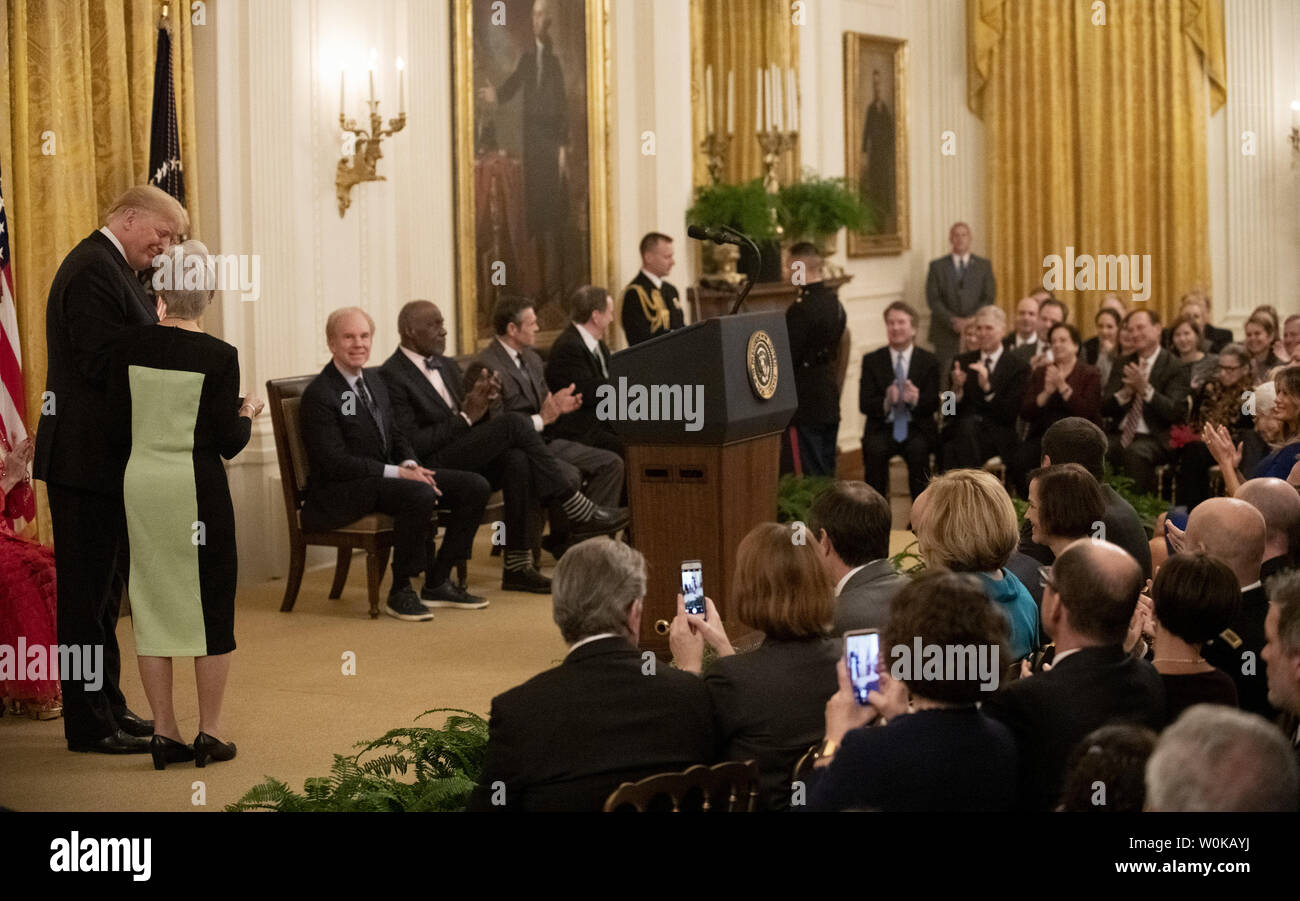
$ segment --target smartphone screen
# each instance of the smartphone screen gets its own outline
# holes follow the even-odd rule
[[[855,696],[860,705],[866,705],[868,694],[880,688],[878,669],[879,657],[879,630],[857,630],[844,633],[846,665]]]
[[[702,566],[700,560],[689,560],[683,562],[681,568],[682,592],[684,599],[686,613],[701,616],[706,616],[706,608],[702,583]]]

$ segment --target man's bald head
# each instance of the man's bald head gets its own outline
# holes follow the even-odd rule
[[[1287,555],[1300,546],[1300,495],[1294,487],[1280,478],[1257,478],[1246,481],[1233,496],[1255,508],[1262,514],[1266,527],[1266,545],[1263,560],[1269,560]]]
[[[1183,550],[1195,551],[1199,550],[1224,561],[1234,571],[1240,586],[1250,585],[1259,580],[1260,567],[1264,559],[1267,531],[1265,521],[1259,510],[1245,501],[1235,498],[1211,498],[1197,505],[1189,516]]]
[[[1071,628],[1081,636],[1095,643],[1105,645],[1122,643],[1144,583],[1141,567],[1133,557],[1117,545],[1088,538],[1073,542],[1056,559],[1051,568],[1052,587],[1065,609]]]

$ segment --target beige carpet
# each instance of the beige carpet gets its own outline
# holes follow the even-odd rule
[[[42,722],[9,716],[0,718],[0,805],[17,810],[167,811],[220,810],[267,776],[274,776],[300,791],[307,776],[327,775],[334,753],[351,754],[356,741],[374,738],[431,708],[455,707],[487,715],[492,697],[561,661],[566,649],[551,619],[550,596],[500,591],[500,558],[490,558],[488,539],[484,534],[470,568],[470,588],[489,597],[492,606],[482,611],[438,610],[432,623],[406,623],[384,615],[373,621],[368,618],[362,558],[354,560],[348,585],[339,601],[327,599],[332,567],[307,573],[294,612],[279,613],[284,583],[276,580],[241,592],[237,601],[235,656],[223,714],[227,739],[239,745],[237,759],[200,769],[182,763],[156,773],[147,755],[113,756],[67,752],[61,719]],[[174,694],[182,734],[189,741],[198,730],[198,714],[191,661],[177,660]],[[136,667],[131,623],[124,618],[117,631],[123,658],[122,686],[132,710],[150,716]],[[354,652],[356,676],[341,675],[343,654]],[[908,533],[893,533],[895,552],[912,540]],[[206,794],[206,806],[195,803],[200,787]],[[426,718],[441,726],[443,713]]]

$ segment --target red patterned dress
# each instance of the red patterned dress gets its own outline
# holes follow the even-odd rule
[[[57,644],[56,585],[54,554],[49,547],[13,534],[13,523],[21,511],[32,509],[32,488],[28,481],[14,487],[3,499],[3,508],[0,512],[0,642],[16,665],[23,664],[16,657],[20,635],[28,648],[41,644],[47,649]],[[47,678],[35,680],[9,678],[9,671],[0,674],[0,697],[10,706],[18,700],[34,713],[56,711],[61,694],[57,671],[46,673]],[[24,667],[14,675],[26,675]]]

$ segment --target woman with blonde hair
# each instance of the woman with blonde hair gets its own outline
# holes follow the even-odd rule
[[[826,702],[837,690],[836,665],[840,657],[840,642],[830,635],[834,616],[833,588],[812,542],[796,543],[789,528],[776,522],[756,525],[736,548],[735,582],[730,599],[733,614],[742,624],[764,634],[763,644],[751,652],[736,655],[712,600],[706,598],[706,617],[686,614],[681,594],[669,635],[675,665],[697,675],[703,670],[703,646],[708,643],[719,657],[703,675],[713,700],[718,732],[724,744],[724,760],[757,760],[761,773],[764,809],[785,809],[789,804],[794,764],[822,735]]]
[[[912,515],[920,553],[928,568],[943,568],[951,571],[973,573],[979,576],[988,597],[1008,621],[1010,636],[1008,647],[1013,662],[1027,657],[1038,648],[1039,612],[1031,594],[1021,581],[1005,567],[1018,546],[1019,532],[1016,511],[1005,488],[994,476],[981,470],[957,469],[934,478],[914,504]]]

